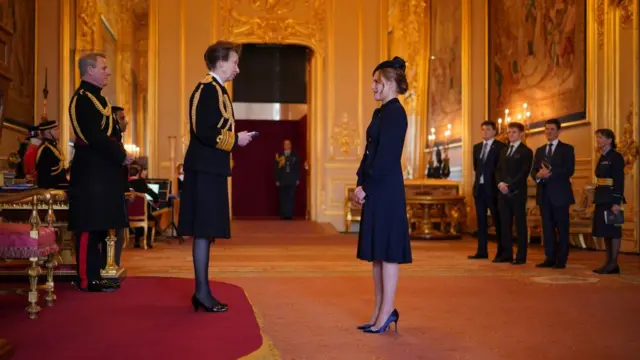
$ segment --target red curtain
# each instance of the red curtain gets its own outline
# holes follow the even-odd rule
[[[246,148],[239,147],[233,151],[234,166],[232,176],[232,208],[234,218],[265,218],[279,218],[278,188],[275,186],[274,171],[275,153],[282,151],[283,141],[287,139],[291,140],[294,151],[300,156],[301,164],[307,160],[306,148],[307,125],[306,116],[297,121],[235,120],[236,131],[256,131],[260,133]],[[306,214],[307,198],[307,173],[303,167],[301,170],[300,184],[297,189],[294,216],[298,218],[304,218]]]

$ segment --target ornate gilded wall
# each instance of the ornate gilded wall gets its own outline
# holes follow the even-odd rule
[[[84,53],[94,51],[104,52],[108,58],[109,65],[113,74],[109,84],[103,91],[113,105],[118,105],[124,108],[130,124],[129,130],[125,133],[124,142],[137,144],[145,152],[142,131],[146,113],[144,107],[145,102],[141,100],[147,90],[147,69],[145,65],[147,56],[145,43],[148,35],[147,26],[148,5],[146,0],[76,0],[77,25],[75,31],[75,44],[74,59],[76,64],[78,58]],[[80,79],[76,67],[75,86],[79,84]]]
[[[384,55],[380,43],[380,24],[386,20],[386,11],[379,0],[358,0],[343,2],[332,0],[272,0],[268,1],[252,0],[231,1],[227,0],[164,0],[150,3],[151,18],[157,17],[157,34],[158,78],[157,111],[160,116],[157,131],[159,143],[166,142],[169,136],[178,136],[179,142],[174,156],[181,160],[188,135],[186,103],[193,88],[206,72],[202,57],[207,46],[219,38],[244,43],[267,43],[300,44],[310,47],[314,53],[311,66],[310,138],[308,144],[312,155],[309,159],[311,178],[311,218],[318,221],[329,221],[341,228],[343,223],[344,185],[355,183],[355,174],[364,145],[362,138],[376,104],[370,92],[371,72]],[[158,146],[155,176],[169,176],[171,172],[171,148]]]

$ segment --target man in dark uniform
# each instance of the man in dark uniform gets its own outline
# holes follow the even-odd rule
[[[526,215],[527,189],[527,181],[533,161],[533,151],[521,141],[525,129],[521,123],[513,122],[508,125],[508,136],[510,144],[502,150],[495,175],[498,188],[500,192],[499,197],[499,209],[502,227],[501,236],[501,255],[492,261],[496,263],[508,262],[517,265],[526,264],[528,247],[527,236],[527,219]],[[513,249],[512,228],[514,217],[516,225],[518,241],[517,254],[513,261]]]
[[[180,235],[193,237],[193,258],[196,286],[196,290],[191,299],[195,311],[201,308],[208,312],[227,312],[227,305],[214,298],[210,291],[208,276],[210,244],[216,238],[230,238],[230,221],[227,178],[231,175],[230,153],[237,145],[246,146],[251,140],[251,135],[246,132],[235,133],[234,115],[230,98],[224,83],[233,79],[238,73],[239,49],[234,43],[220,41],[208,47],[204,55],[205,63],[210,72],[204,79],[197,84],[190,98],[189,110],[190,140],[184,162],[184,172],[183,191],[181,196],[180,219],[178,231]]]
[[[42,142],[36,155],[37,187],[47,189],[64,188],[68,185],[67,172],[64,161],[64,157],[57,147],[57,143],[60,133],[57,122],[53,120],[49,120],[40,124],[39,126]]]
[[[78,272],[77,288],[82,291],[114,291],[116,284],[100,280],[100,271],[102,263],[101,246],[106,250],[105,239],[110,229],[120,229],[128,226],[123,189],[122,165],[131,163],[132,159],[114,137],[114,123],[109,102],[101,93],[103,87],[107,85],[110,73],[105,55],[100,53],[90,53],[81,57],[78,64],[81,82],[71,99],[69,113],[75,137],[75,152],[70,174],[69,199],[69,230],[76,233],[76,248]]]
[[[121,147],[124,149],[123,138],[123,134],[127,128],[128,124],[123,107],[117,106],[111,106],[114,127],[113,136]],[[120,262],[123,244],[124,231],[128,231],[128,227],[124,229],[117,229],[116,234],[117,238],[115,245],[114,262],[120,267]],[[129,191],[129,186],[128,177],[129,167],[127,164],[123,164],[122,169],[122,179],[123,193]],[[102,268],[106,267],[108,260],[107,251],[102,251]],[[118,282],[117,280],[113,280],[114,282]]]
[[[537,186],[536,201],[542,216],[543,235],[545,251],[545,260],[535,266],[545,268],[565,269],[569,254],[569,228],[570,222],[569,209],[570,205],[575,203],[572,187],[571,180],[575,170],[575,156],[574,147],[559,140],[561,125],[557,119],[551,119],[545,122],[545,133],[548,143],[538,148],[535,154],[531,175]]]
[[[274,167],[275,183],[279,190],[279,198],[280,218],[289,220],[293,218],[295,202],[295,196],[296,188],[299,184],[301,163],[297,154],[292,151],[292,145],[290,140],[285,140],[283,146],[284,150],[276,154]]]
[[[496,258],[500,258],[501,254],[501,228],[500,215],[498,211],[498,200],[497,196],[498,190],[495,185],[495,170],[497,166],[500,154],[505,146],[503,143],[495,139],[496,131],[496,124],[491,121],[486,121],[481,124],[483,142],[474,145],[473,150],[473,162],[475,177],[473,188],[478,229],[478,246],[475,254],[467,257],[470,259],[488,259],[488,224],[487,211],[490,211],[496,231],[498,247],[497,248]]]

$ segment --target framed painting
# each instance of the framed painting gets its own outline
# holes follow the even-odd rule
[[[500,119],[523,122],[529,131],[541,128],[547,119],[558,118],[565,126],[587,122],[586,115],[586,1],[576,0],[489,0],[489,44],[488,59],[489,113],[490,119],[496,121]]]
[[[11,80],[3,100],[4,104],[4,126],[22,130],[26,130],[34,125],[35,93],[35,42],[36,37],[35,30],[35,0],[0,0],[0,24],[2,55],[1,59],[2,71]]]
[[[441,143],[445,138],[445,132],[449,129],[448,142],[458,143],[462,137],[462,64],[461,60],[462,16],[462,0],[431,0],[430,5],[430,39],[428,85],[428,127],[435,130],[436,143]]]

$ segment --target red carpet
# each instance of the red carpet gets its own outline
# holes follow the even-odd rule
[[[262,334],[253,309],[242,288],[228,283],[212,282],[212,290],[218,298],[230,305],[227,313],[194,313],[190,303],[194,283],[194,279],[164,278],[129,278],[123,284],[121,289],[112,293],[83,293],[75,291],[69,284],[59,284],[57,294],[58,300],[54,307],[44,307],[38,319],[30,321],[23,310],[26,305],[26,297],[9,295],[0,296],[0,337],[9,340],[15,347],[15,360],[54,359],[234,359],[264,351]]]

